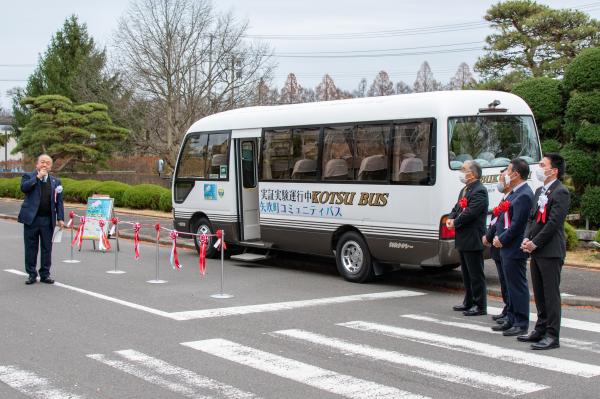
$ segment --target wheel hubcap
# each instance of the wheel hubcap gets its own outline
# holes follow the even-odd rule
[[[364,260],[363,252],[359,244],[355,241],[347,241],[343,246],[341,250],[341,258],[343,266],[348,272],[354,274],[358,273],[361,269],[363,265],[363,258]]]

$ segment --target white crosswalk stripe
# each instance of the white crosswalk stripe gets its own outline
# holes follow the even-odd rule
[[[311,386],[328,392],[350,398],[363,399],[386,398],[403,398],[410,399],[425,398],[424,396],[418,395],[388,386],[342,374],[298,361],[245,346],[223,339],[211,339],[199,341],[182,343],[182,345],[219,357],[272,374]]]
[[[361,321],[353,321],[337,325],[359,330],[371,332],[424,344],[443,348],[518,364],[526,365],[539,368],[588,378],[600,375],[600,366],[533,353],[529,353],[521,351],[480,342],[410,329]]]
[[[32,372],[20,369],[14,366],[9,365],[7,366],[0,366],[0,381],[26,396],[37,399],[76,399],[83,398],[83,396],[76,395],[60,389],[54,388],[49,380]]]
[[[222,398],[245,399],[259,398],[259,396],[244,391],[180,367],[172,365],[164,361],[130,349],[114,352],[125,360],[112,360],[101,354],[91,354],[87,357],[161,387],[184,396],[194,398]]]
[[[575,329],[592,332],[600,333],[600,323],[589,322],[570,318],[561,317],[561,327]],[[488,307],[488,313],[494,315],[500,314],[503,308],[492,307]],[[530,313],[530,321],[537,321],[537,313]]]
[[[275,331],[274,334],[308,342],[347,354],[361,357],[379,362],[383,361],[398,365],[407,366],[407,370],[431,377],[511,396],[516,396],[546,389],[548,386],[514,378],[498,375],[438,361],[428,360],[424,358],[407,355],[397,352],[355,343],[302,330],[291,329],[287,330]]]
[[[498,332],[494,332],[489,326],[474,324],[463,322],[457,322],[441,320],[430,316],[410,314],[405,314],[400,317],[416,320],[434,323],[437,324],[475,331],[498,335]],[[576,339],[561,337],[560,342],[561,346],[600,354],[600,346],[597,342],[577,340]]]

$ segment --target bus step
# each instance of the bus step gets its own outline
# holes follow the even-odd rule
[[[245,247],[268,249],[272,247],[273,243],[269,242],[266,242],[258,240],[254,240],[252,241],[243,241],[239,242],[239,245]]]
[[[249,262],[253,262],[268,259],[269,257],[268,253],[266,254],[262,254],[246,252],[241,254],[231,256],[230,259],[241,261]]]

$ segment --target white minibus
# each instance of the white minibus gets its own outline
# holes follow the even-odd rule
[[[251,107],[222,112],[201,119],[190,127],[182,143],[173,177],[173,207],[174,225],[177,230],[192,233],[212,233],[223,228],[227,242],[245,250],[237,258],[243,260],[263,259],[271,250],[335,257],[339,273],[349,281],[364,282],[393,265],[410,264],[425,267],[456,267],[460,261],[453,244],[454,231],[445,228],[445,218],[456,202],[460,190],[459,169],[465,160],[476,160],[483,169],[482,181],[488,188],[491,208],[499,202],[500,195],[495,188],[499,173],[514,157],[528,160],[533,172],[542,154],[532,111],[521,98],[505,92],[465,90],[423,93],[286,105]],[[214,248],[209,244],[208,255],[214,255]]]

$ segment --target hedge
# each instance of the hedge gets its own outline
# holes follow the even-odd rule
[[[94,194],[103,194],[115,199],[115,206],[137,209],[147,209],[160,210],[166,212],[171,212],[171,190],[157,185],[145,184],[131,186],[127,184],[115,181],[80,180],[76,180],[68,178],[62,178],[61,183],[63,187],[63,196],[66,202],[87,203],[87,199]],[[18,198],[22,199],[24,196],[20,189],[21,176],[12,178],[0,178],[0,197]]]
[[[566,222],[564,223],[564,227],[566,242],[566,249],[569,250],[573,250],[577,247],[578,243],[578,239],[576,231],[576,229],[568,223]]]
[[[581,198],[581,213],[584,217],[588,218],[593,224],[600,225],[600,186],[587,186]]]
[[[566,68],[563,81],[565,88],[569,91],[575,90],[582,91],[589,91],[595,89],[600,89],[600,48],[590,48],[582,51],[576,56]]]
[[[595,241],[600,243],[600,229],[599,229],[596,234],[595,237]]]
[[[567,132],[573,137],[584,121],[592,123],[600,123],[600,91],[592,91],[594,92],[576,93],[572,95],[568,102],[565,117],[565,125]]]
[[[559,132],[562,121],[563,105],[562,90],[560,81],[547,77],[529,78],[513,87],[512,93],[517,95],[524,99],[532,110],[535,117],[543,138],[549,138],[555,136]]]
[[[561,148],[561,144],[558,140],[554,139],[547,139],[542,141],[541,145],[542,147],[542,151],[544,154],[549,153],[557,153],[559,152]]]
[[[576,187],[584,187],[588,185],[594,185],[597,180],[597,171],[598,161],[593,155],[579,148],[573,144],[568,144],[561,150],[561,154],[564,158],[566,163],[566,171],[574,180],[576,184]]]

